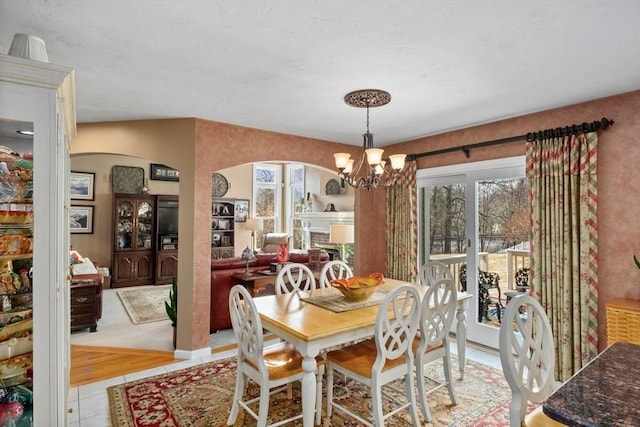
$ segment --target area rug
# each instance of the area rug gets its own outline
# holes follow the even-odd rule
[[[140,324],[154,322],[168,319],[164,304],[169,298],[169,291],[172,285],[165,285],[163,286],[139,287],[117,290],[117,293],[127,313],[133,324]]]
[[[135,381],[107,388],[112,426],[186,427],[225,426],[233,398],[236,370],[235,358],[230,358]],[[431,426],[482,427],[497,427],[508,426],[508,407],[511,394],[501,371],[469,360],[465,368],[465,380],[454,380],[459,405],[452,405],[445,387],[430,395],[429,404],[433,419],[433,423],[426,423],[420,414],[423,425]],[[356,406],[356,411],[364,416],[370,412],[370,400],[365,387],[350,381],[346,382],[339,375],[335,377],[334,399]],[[272,395],[270,401],[269,424],[301,412],[300,383],[294,383],[293,401],[286,398],[286,393]],[[359,426],[358,422],[346,415],[334,411],[332,418],[323,417],[323,427],[340,426]],[[408,412],[401,411],[402,418],[395,416],[387,421],[386,426],[397,427],[407,427],[412,426]],[[442,378],[442,364],[432,363],[426,371],[426,377],[438,380]],[[254,426],[255,422],[250,415],[241,410],[235,427]],[[258,386],[249,380],[248,394],[255,397],[259,394]],[[399,391],[392,393],[399,397],[404,395],[403,381],[398,381],[392,386]],[[323,415],[326,408],[326,402],[323,397]],[[385,412],[393,406],[387,402]],[[286,425],[302,425],[300,421]],[[457,371],[457,361],[453,365]],[[254,411],[259,410],[255,404]]]

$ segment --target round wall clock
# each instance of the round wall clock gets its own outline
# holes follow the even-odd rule
[[[229,188],[228,182],[226,178],[221,174],[217,173],[212,173],[212,197],[223,197],[227,192]]]

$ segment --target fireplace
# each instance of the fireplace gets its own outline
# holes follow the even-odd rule
[[[339,245],[329,243],[329,238],[330,226],[333,224],[353,224],[353,211],[349,212],[313,212],[297,213],[298,218],[301,219],[303,227],[303,249],[306,250],[313,247],[318,247],[324,249],[331,255],[333,252],[335,259],[339,259],[340,255]]]

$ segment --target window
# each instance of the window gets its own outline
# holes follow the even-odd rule
[[[282,198],[281,191],[281,174],[282,166],[274,164],[254,164],[253,174],[254,178],[253,198],[254,202],[254,217],[263,219],[263,234],[271,232],[279,232],[281,228],[280,220],[281,216],[281,202]]]

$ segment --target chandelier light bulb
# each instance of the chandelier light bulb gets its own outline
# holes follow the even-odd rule
[[[369,165],[376,165],[381,163],[384,150],[382,149],[370,148],[365,151],[367,156],[367,161]]]
[[[406,156],[405,154],[396,154],[388,156],[391,163],[391,167],[398,172],[404,168]]]
[[[347,166],[350,158],[350,154],[346,153],[336,153],[334,154],[335,164],[337,169],[345,169]]]

